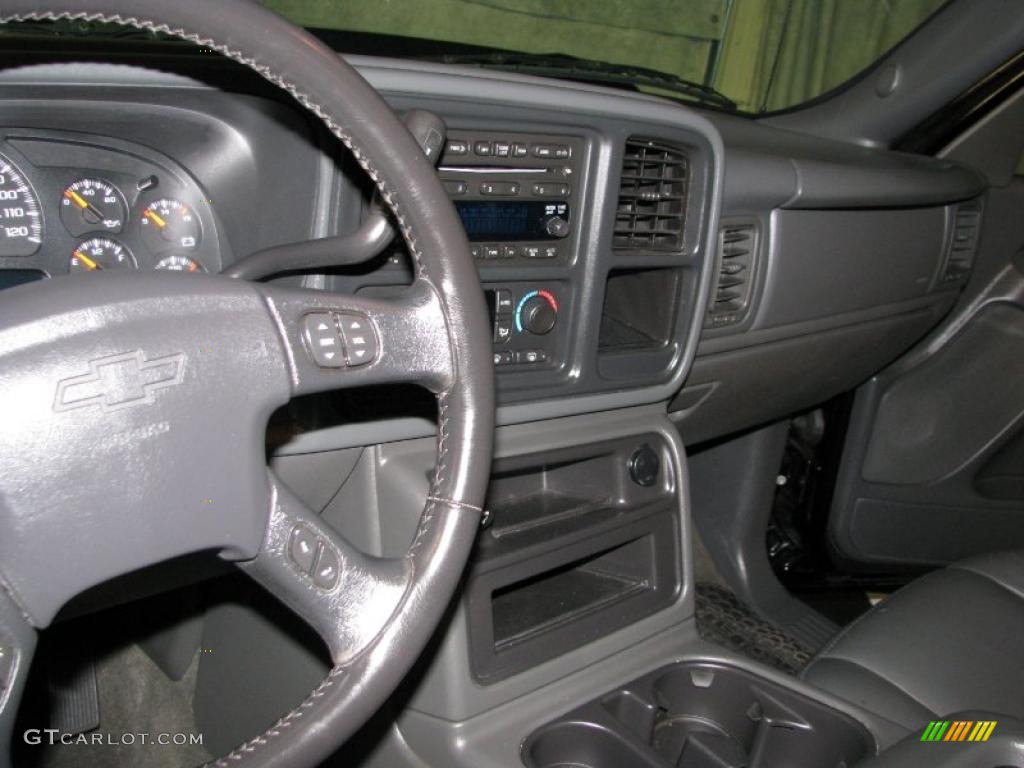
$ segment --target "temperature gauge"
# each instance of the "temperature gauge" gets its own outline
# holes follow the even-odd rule
[[[104,181],[96,179],[81,179],[64,188],[60,205],[60,218],[68,232],[76,237],[94,231],[117,233],[122,231],[127,214],[127,206],[121,193],[112,185]]]
[[[83,242],[73,251],[69,264],[71,273],[121,270],[138,268],[135,260],[130,251],[118,242],[107,238],[98,237]]]
[[[192,273],[201,273],[206,271],[201,264],[196,260],[186,256],[174,254],[165,257],[156,263],[155,270],[174,271]]]
[[[201,236],[200,222],[194,211],[183,202],[173,199],[160,199],[147,206],[143,211],[140,223],[142,238],[147,247],[154,253],[160,253],[169,250],[191,250],[198,246]]]

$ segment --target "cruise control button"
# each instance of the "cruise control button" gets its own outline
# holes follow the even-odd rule
[[[303,525],[296,525],[292,532],[289,548],[289,557],[298,568],[305,574],[311,574],[319,547],[319,541],[317,537],[310,529]]]
[[[344,367],[346,363],[341,337],[331,312],[314,312],[305,315],[302,321],[302,331],[309,354],[315,364],[321,367],[332,368]]]
[[[356,366],[369,363],[375,359],[378,353],[376,336],[369,320],[363,316],[350,314],[341,314],[339,318],[339,324],[344,341],[347,360],[350,366]]]

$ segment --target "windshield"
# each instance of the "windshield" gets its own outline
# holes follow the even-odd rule
[[[910,33],[945,0],[363,0],[262,0],[264,4],[316,32],[340,52],[423,58],[599,82],[701,102],[720,108],[759,113],[789,108],[827,92],[862,71]],[[494,51],[513,52],[515,56],[496,56]]]

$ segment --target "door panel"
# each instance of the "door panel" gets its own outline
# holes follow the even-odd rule
[[[1017,177],[1004,188],[989,190],[975,272],[956,309],[937,330],[903,358],[864,384],[856,394],[828,526],[829,542],[849,570],[897,570],[904,566],[940,565],[986,551],[1024,546],[1024,276],[1020,268],[1024,243],[1024,179]]]

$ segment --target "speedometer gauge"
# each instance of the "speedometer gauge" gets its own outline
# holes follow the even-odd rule
[[[42,218],[37,197],[23,174],[5,157],[0,154],[0,256],[30,256],[39,249],[42,238]]]

